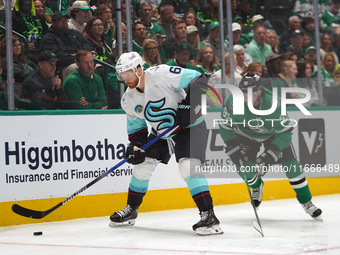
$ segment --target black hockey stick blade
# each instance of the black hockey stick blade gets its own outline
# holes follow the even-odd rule
[[[19,215],[35,219],[41,219],[43,218],[58,208],[62,205],[63,205],[63,202],[61,202],[49,210],[43,211],[38,211],[25,208],[17,204],[13,204],[12,207],[12,211]]]
[[[25,208],[17,204],[13,204],[12,207],[12,211],[17,214],[26,217],[36,219],[41,219],[48,215],[72,199],[76,196],[84,191],[102,179],[114,170],[116,169],[129,160],[128,156],[121,161],[117,164],[95,179],[90,182],[67,198],[48,210],[44,211],[30,210],[32,209]],[[161,138],[171,131],[177,130],[178,126],[174,125],[168,128],[162,133],[146,144],[142,146],[142,150],[146,149],[149,146],[154,143]]]

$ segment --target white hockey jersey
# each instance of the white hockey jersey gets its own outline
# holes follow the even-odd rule
[[[121,100],[121,105],[127,116],[127,130],[129,136],[139,131],[140,130],[147,129],[147,123],[155,130],[156,130],[158,134],[175,124],[176,118],[177,105],[186,97],[186,93],[183,89],[202,75],[196,71],[175,66],[159,65],[145,70],[145,82],[144,93],[140,92],[136,89],[127,88]],[[197,124],[204,120],[202,115],[202,118],[197,119],[194,124]]]

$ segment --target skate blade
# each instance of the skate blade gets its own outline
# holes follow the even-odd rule
[[[202,236],[213,235],[223,234],[223,230],[218,226],[220,225],[214,225],[210,227],[201,227],[196,229],[195,231],[198,235]]]
[[[264,236],[262,228],[257,222],[253,221],[253,226],[255,229],[256,230],[262,235],[263,238]]]
[[[135,220],[133,219],[129,220],[128,220],[124,222],[116,222],[110,221],[109,226],[112,227],[116,227],[129,226],[133,226],[135,224]]]
[[[322,217],[320,216],[322,215],[320,215],[316,217],[312,217],[314,220],[319,221],[323,221]]]

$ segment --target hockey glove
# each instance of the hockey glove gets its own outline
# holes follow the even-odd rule
[[[244,149],[243,148],[243,144],[240,144],[236,139],[232,139],[227,141],[227,147],[225,147],[225,151],[235,165],[240,166],[240,159],[243,163],[248,161],[249,160]]]
[[[261,165],[269,166],[274,164],[279,160],[280,150],[276,145],[272,144],[270,144],[265,150],[256,160],[256,164]]]
[[[193,106],[192,105],[191,106],[189,101],[184,99],[181,103],[178,103],[177,109],[177,113],[176,120],[178,125],[183,129],[195,122],[195,114]]]
[[[125,157],[129,157],[128,161],[127,162],[131,164],[136,165],[144,162],[146,157],[146,155],[145,151],[140,148],[142,147],[141,143],[137,142],[133,143],[130,143],[127,148],[126,152]]]

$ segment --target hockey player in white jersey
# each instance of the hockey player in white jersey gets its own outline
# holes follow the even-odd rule
[[[213,204],[207,181],[204,176],[198,176],[193,174],[196,166],[200,165],[205,159],[205,151],[207,139],[207,130],[205,122],[200,110],[200,98],[199,93],[194,93],[195,89],[192,85],[199,82],[202,78],[201,74],[196,71],[173,66],[161,65],[143,71],[143,62],[140,56],[135,52],[121,54],[116,66],[116,72],[125,82],[128,87],[121,100],[121,104],[127,116],[127,130],[130,143],[127,148],[125,156],[129,158],[128,163],[134,164],[133,175],[130,182],[126,207],[110,216],[110,226],[134,225],[138,213],[138,209],[147,191],[150,178],[158,163],[167,164],[173,152],[179,165],[179,172],[187,184],[191,195],[200,212],[200,221],[193,225],[193,230],[199,235],[209,235],[222,234],[223,232],[219,226],[219,221],[213,212]],[[165,139],[160,139],[144,151],[140,149],[145,143],[176,123],[180,126]],[[147,123],[152,127],[152,131],[149,135]],[[190,93],[184,90],[190,86]]]

